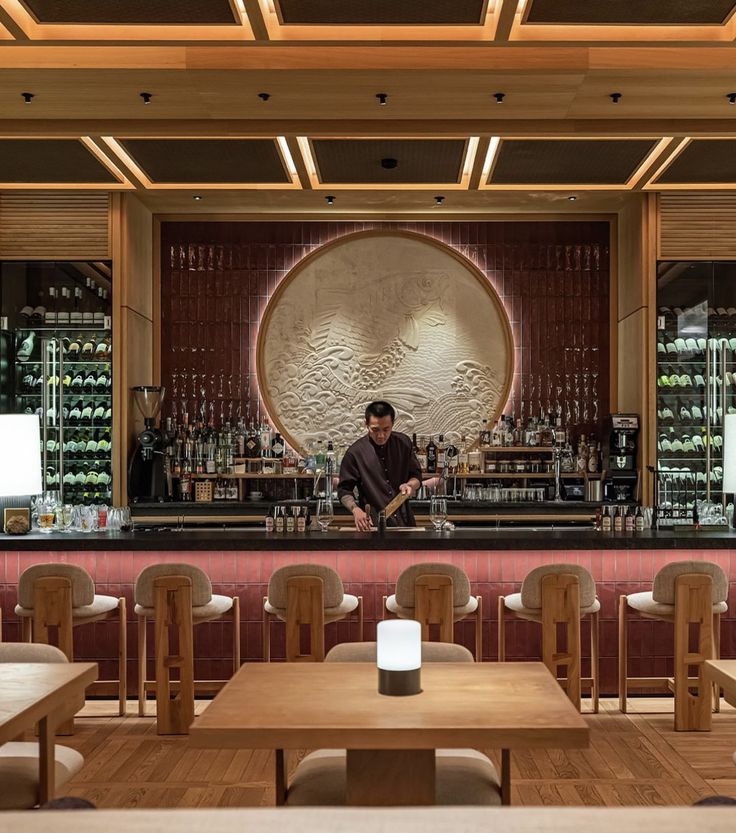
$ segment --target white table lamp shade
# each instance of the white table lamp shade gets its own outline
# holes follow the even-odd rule
[[[736,414],[727,414],[724,419],[723,472],[723,491],[727,493],[736,493]]]
[[[35,415],[0,414],[0,497],[35,495],[41,492],[43,488],[42,484],[39,418]]]
[[[377,665],[380,670],[387,671],[411,671],[421,667],[421,626],[419,622],[412,620],[388,620],[377,623]]]

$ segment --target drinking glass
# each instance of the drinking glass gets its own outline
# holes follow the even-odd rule
[[[119,508],[119,530],[125,532],[133,530],[133,523],[129,506],[124,506]]]
[[[74,506],[70,504],[59,505],[56,508],[56,521],[58,530],[65,533],[70,533],[72,530],[74,518]]]
[[[56,509],[55,502],[49,499],[44,499],[37,503],[38,527],[39,531],[45,533],[50,533],[55,529]]]
[[[331,500],[327,499],[319,499],[317,507],[317,520],[322,532],[326,532],[334,516],[333,504]]]
[[[95,532],[97,525],[97,513],[95,507],[91,506],[81,506],[79,512],[79,527],[81,532],[86,533]]]
[[[432,497],[430,503],[430,519],[436,531],[440,532],[447,518],[447,502],[445,498],[439,497]]]

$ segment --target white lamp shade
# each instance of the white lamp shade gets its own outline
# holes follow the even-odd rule
[[[15,496],[36,495],[42,491],[40,440],[39,418],[35,415],[0,414],[0,496],[5,497]]]
[[[421,668],[421,627],[419,622],[412,620],[387,620],[377,623],[377,665],[379,669],[386,671],[409,671]]]
[[[727,414],[724,419],[723,469],[723,491],[727,493],[736,493],[736,414]]]

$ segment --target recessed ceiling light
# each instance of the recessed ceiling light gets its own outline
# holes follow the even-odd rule
[[[497,92],[492,95],[495,99],[497,104],[502,104],[504,100],[506,94],[501,92]]]
[[[25,105],[26,104],[31,104],[32,99],[34,98],[34,94],[33,94],[29,92],[24,92],[20,94],[24,100]]]
[[[731,105],[732,105],[736,104],[736,92],[733,92],[728,94],[727,93],[726,97]]]
[[[150,92],[142,92],[141,91],[140,96],[143,100],[144,105],[148,105],[151,103],[152,95]]]
[[[387,105],[388,94],[386,93],[377,93],[375,97],[379,100],[378,101],[379,105],[383,106]]]
[[[324,197],[328,205],[333,205],[335,201],[336,197],[333,195],[328,195]]]
[[[575,195],[571,195],[567,197],[569,201],[575,201],[577,200],[577,196]]]
[[[443,204],[445,200],[445,197],[441,195],[434,196],[435,204],[438,206]]]
[[[622,97],[622,93],[618,92],[614,92],[614,93],[609,94],[609,96],[614,104],[617,104]]]
[[[193,195],[193,199],[196,201],[200,201],[204,198],[200,195]]]
[[[268,101],[270,99],[271,95],[270,93],[264,92],[260,92],[259,94],[258,92],[258,97],[264,102]]]
[[[398,165],[398,160],[394,158],[382,158],[380,161],[381,167],[388,170],[395,169]]]

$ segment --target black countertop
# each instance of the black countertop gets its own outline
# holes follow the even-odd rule
[[[451,532],[436,533],[431,531],[387,532],[384,537],[374,533],[342,532],[338,531],[278,534],[256,529],[187,529],[181,533],[172,530],[99,533],[58,533],[46,534],[35,532],[22,536],[0,535],[0,552],[33,551],[259,551],[267,550],[294,551],[425,550],[430,551],[457,550],[499,551],[518,550],[589,550],[736,549],[736,536],[735,532],[653,530],[636,533],[602,533],[590,528],[548,528],[535,530],[495,529],[457,529]]]

